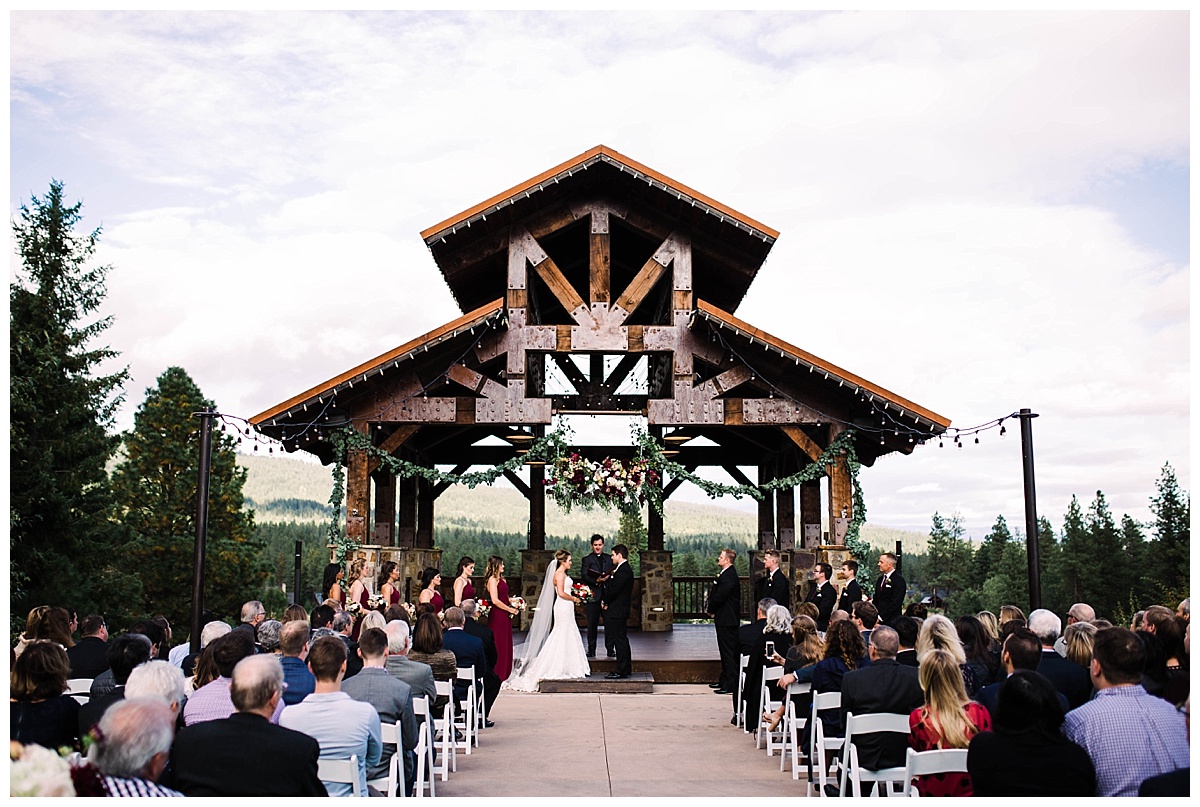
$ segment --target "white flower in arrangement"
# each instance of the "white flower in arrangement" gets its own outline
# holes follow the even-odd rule
[[[21,748],[18,758],[12,760],[10,767],[10,796],[48,797],[76,796],[68,761],[54,751],[36,744],[29,744]],[[17,744],[10,744],[10,757],[16,752]]]

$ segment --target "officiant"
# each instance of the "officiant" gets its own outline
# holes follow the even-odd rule
[[[605,583],[614,568],[611,555],[604,552],[604,537],[599,534],[594,534],[591,539],[592,552],[584,557],[582,564],[582,572],[585,582],[594,592],[595,597],[584,605],[587,619],[587,658],[595,658],[597,639],[597,628],[603,613],[601,602]],[[605,635],[605,642],[608,657],[616,657],[616,652],[611,633],[606,628]]]

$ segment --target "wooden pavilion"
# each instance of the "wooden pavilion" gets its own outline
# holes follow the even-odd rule
[[[384,452],[429,467],[495,466],[520,450],[521,440],[542,434],[556,414],[643,415],[651,434],[667,441],[685,468],[721,467],[742,484],[758,485],[788,476],[814,462],[846,429],[853,429],[856,456],[867,467],[885,453],[910,453],[916,444],[944,432],[951,421],[736,318],[736,310],[778,236],[775,230],[604,146],[598,146],[421,232],[463,316],[284,401],[251,419],[256,430],[331,463],[339,460],[322,430],[346,422]],[[448,485],[393,477],[364,451],[350,451],[345,459],[347,536],[362,545],[365,557],[396,559],[409,581],[426,565],[440,565],[433,530],[435,501]],[[854,508],[850,474],[843,456],[830,465],[824,502],[819,479],[767,494],[759,505],[758,548],[781,550],[785,569],[798,582],[819,558],[837,564],[846,555],[842,541]],[[662,518],[650,509],[648,549],[642,556],[642,628],[667,630],[672,620],[670,553],[664,550]],[[524,594],[536,589],[546,557],[544,467],[530,465],[527,477],[505,474],[529,500],[529,537],[523,565]],[[631,446],[579,446],[577,451],[592,458],[631,456]],[[553,372],[570,383],[566,392],[546,383]],[[684,480],[667,479],[662,494],[669,497]],[[754,480],[741,469],[757,469]]]

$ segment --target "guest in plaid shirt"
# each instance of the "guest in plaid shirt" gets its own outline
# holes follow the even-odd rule
[[[94,764],[101,777],[107,796],[180,796],[184,794],[156,784],[166,765],[174,735],[174,714],[164,701],[158,698],[129,698],[115,704],[106,711],[99,724],[99,735]]]
[[[1146,655],[1142,640],[1129,629],[1114,627],[1100,631],[1095,637],[1090,672],[1097,693],[1092,700],[1067,714],[1062,733],[1087,752],[1095,765],[1098,796],[1136,796],[1143,780],[1189,766],[1189,749],[1185,719],[1172,704],[1148,694],[1141,684]]]

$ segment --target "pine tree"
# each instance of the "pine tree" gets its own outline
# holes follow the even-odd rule
[[[1063,585],[1061,548],[1056,540],[1053,528],[1049,520],[1044,517],[1038,517],[1038,539],[1039,569],[1043,607],[1061,615],[1071,604],[1066,602]]]
[[[113,486],[126,524],[139,535],[130,552],[138,562],[143,583],[146,609],[165,614],[174,624],[187,624],[190,616],[199,464],[199,421],[193,413],[214,407],[183,368],[171,367],[162,374],[137,411],[133,430],[124,436],[125,458],[113,472]],[[235,439],[218,431],[213,437],[210,465],[207,534],[205,606],[226,617],[235,615],[243,602],[258,598],[268,569],[261,544],[250,540],[253,529],[253,513],[243,510],[246,469],[236,464]]]
[[[128,373],[124,369],[102,375],[98,369],[119,356],[113,349],[91,345],[111,325],[111,316],[87,322],[98,310],[106,293],[105,278],[111,267],[90,265],[98,243],[99,229],[83,236],[76,231],[82,221],[82,204],[65,205],[62,182],[53,181],[47,194],[22,206],[12,228],[22,264],[17,283],[10,283],[10,580],[13,623],[23,624],[25,614],[33,605],[66,604],[81,612],[105,612],[114,625],[131,614],[128,604],[139,596],[138,582],[119,550],[127,537],[113,517],[113,501],[105,465],[118,444],[109,433]]]
[[[1096,497],[1088,508],[1086,523],[1089,544],[1092,558],[1121,558],[1122,547],[1120,534],[1108,506],[1102,491],[1097,491]],[[1084,601],[1094,608],[1098,616],[1111,617],[1115,609],[1125,598],[1124,592],[1120,592],[1106,576],[1091,574],[1086,577],[1084,587]],[[1128,576],[1122,573],[1117,576],[1127,580]]]
[[[1089,567],[1096,557],[1091,551],[1082,511],[1077,498],[1074,494],[1065,514],[1060,549],[1064,599],[1072,603],[1084,601],[1085,591],[1090,575]]]
[[[960,515],[956,513],[948,522],[936,512],[933,516],[928,547],[927,579],[932,593],[941,590],[939,595],[949,600],[954,594],[967,586],[971,572],[971,552],[969,544],[963,539],[963,528]]]
[[[1148,564],[1148,549],[1141,525],[1127,514],[1123,514],[1121,521],[1120,531],[1124,560],[1124,567],[1128,573],[1119,587],[1120,603],[1123,607],[1130,602],[1143,605],[1152,603],[1156,590],[1156,585],[1153,575],[1153,571]],[[1122,620],[1122,624],[1129,624],[1129,620]]]
[[[972,574],[972,581],[975,586],[981,588],[988,579],[999,571],[1000,563],[1003,557],[1004,548],[1012,539],[1011,533],[1003,516],[999,515],[992,529],[975,552],[974,564]]]
[[[1152,550],[1155,566],[1154,572],[1165,592],[1176,594],[1189,591],[1190,582],[1189,567],[1190,543],[1190,496],[1181,491],[1173,468],[1169,462],[1164,465],[1156,485],[1157,495],[1151,498],[1151,510],[1155,516],[1154,530],[1155,540]]]

